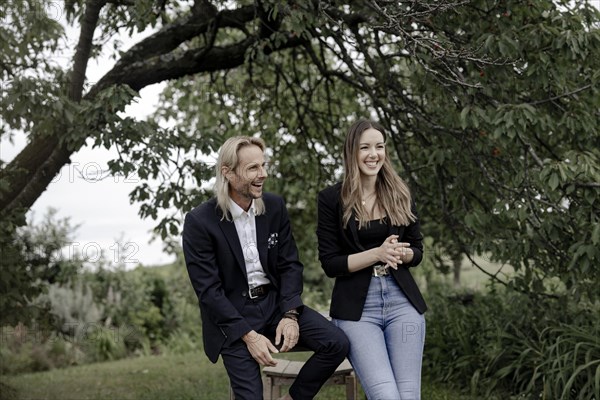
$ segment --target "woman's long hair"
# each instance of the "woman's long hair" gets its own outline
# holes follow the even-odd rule
[[[216,196],[218,209],[219,207],[223,214],[222,219],[231,220],[230,209],[230,205],[229,184],[223,172],[223,168],[226,167],[231,170],[235,171],[239,163],[238,152],[242,147],[253,145],[257,146],[264,152],[266,147],[264,141],[260,138],[244,136],[238,136],[227,139],[219,151],[216,167],[216,180],[214,190]],[[255,209],[255,215],[262,215],[265,211],[265,207],[263,198],[255,199],[254,205]]]
[[[360,170],[358,166],[358,156],[361,135],[366,130],[372,128],[382,133],[385,143],[387,139],[385,130],[379,123],[364,119],[360,119],[350,126],[344,143],[344,178],[341,191],[341,199],[343,210],[343,226],[347,227],[350,220],[355,216],[359,224],[359,229],[366,226],[371,215],[362,203],[362,182],[360,178]],[[386,148],[386,155],[383,165],[378,173],[375,187],[376,201],[383,213],[393,225],[405,226],[417,219],[411,210],[411,195],[407,185],[394,170]]]

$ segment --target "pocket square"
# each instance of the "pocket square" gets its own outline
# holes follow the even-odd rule
[[[268,239],[268,249],[270,249],[277,245],[278,241],[278,233],[271,233]]]

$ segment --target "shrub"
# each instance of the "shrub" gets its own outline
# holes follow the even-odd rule
[[[188,332],[181,330],[177,330],[170,335],[168,339],[165,340],[164,347],[165,352],[171,354],[184,354],[189,352],[202,351],[203,349],[202,338],[199,336],[191,336]]]
[[[69,218],[61,219],[57,218],[57,210],[49,209],[41,221],[35,221],[32,213],[27,225],[20,217],[15,219],[16,215],[3,215],[0,227],[0,290],[0,326],[8,325],[15,326],[19,323],[25,323],[34,318],[41,323],[48,310],[39,304],[32,304],[31,300],[44,293],[48,284],[57,283],[66,283],[76,276],[82,267],[83,261],[74,256],[67,257],[63,254],[66,247],[73,243],[72,237],[77,228],[70,224]]]
[[[101,320],[103,313],[103,308],[96,303],[89,286],[85,285],[80,282],[76,282],[72,287],[65,285],[60,285],[54,284],[49,286],[47,295],[43,295],[40,300],[47,301],[50,305],[50,311],[55,317],[57,331],[76,338],[82,336],[88,328],[89,325],[97,325]]]
[[[555,299],[532,299],[509,290],[493,290],[486,294],[475,294],[468,306],[457,300],[465,298],[447,287],[429,291],[428,300],[431,310],[426,315],[428,323],[423,372],[432,379],[471,389],[472,393],[490,397],[492,392],[523,396],[527,398],[591,400],[599,398],[600,382],[600,336],[598,308],[587,304],[576,304],[565,298]]]
[[[85,349],[85,352],[90,362],[105,361],[119,359],[125,357],[127,354],[124,338],[119,330],[96,325],[97,326],[90,326],[85,336],[82,341],[82,345]]]
[[[47,370],[49,369],[81,364],[87,361],[85,354],[79,346],[68,340],[64,336],[49,332],[37,327],[28,327],[20,324],[15,327],[2,327],[2,345],[0,349],[0,374],[6,375]]]
[[[511,379],[513,386],[518,392],[529,394],[537,398],[550,399],[585,399],[590,400],[600,398],[599,394],[600,386],[597,380],[600,379],[600,346],[598,329],[590,326],[585,329],[577,326],[561,324],[555,327],[548,327],[542,330],[536,338],[531,338],[524,334],[506,333],[502,338],[506,351],[499,354],[497,359],[490,362],[490,370],[498,368],[494,376],[498,377],[499,381],[507,378]]]

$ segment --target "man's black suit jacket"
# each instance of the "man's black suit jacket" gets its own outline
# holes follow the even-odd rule
[[[183,233],[183,249],[187,268],[191,282],[199,300],[202,320],[203,338],[205,353],[212,362],[216,362],[223,346],[234,342],[253,329],[244,318],[242,311],[248,295],[248,282],[243,253],[234,222],[222,218],[222,213],[218,207],[214,198],[197,207],[186,215]],[[292,235],[288,214],[283,199],[273,194],[264,193],[263,198],[266,211],[263,215],[256,216],[256,234],[260,260],[267,276],[278,293],[279,309],[282,314],[286,311],[303,306],[300,296],[303,289],[302,275],[303,265],[299,262],[297,248]]]
[[[319,248],[319,258],[322,266],[327,276],[336,278],[331,301],[330,314],[333,318],[356,321],[360,319],[365,302],[372,274],[372,268],[365,268],[350,274],[348,270],[347,256],[366,250],[359,243],[357,226],[352,220],[344,230],[342,218],[343,214],[340,195],[341,189],[341,182],[321,191],[318,196],[318,223],[317,232]],[[411,303],[419,313],[423,313],[427,310],[427,306],[415,281],[410,272],[409,267],[413,267],[421,263],[423,252],[422,237],[418,220],[407,226],[396,226],[389,224],[388,236],[394,234],[399,236],[398,242],[408,242],[414,254],[412,262],[408,264],[400,264],[396,270],[390,268],[391,273]],[[416,215],[414,204],[412,212]]]

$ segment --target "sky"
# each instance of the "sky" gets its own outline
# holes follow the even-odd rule
[[[139,263],[146,265],[154,265],[168,263],[175,258],[162,252],[162,241],[158,239],[149,244],[152,229],[155,224],[154,220],[142,220],[138,215],[138,206],[130,204],[128,195],[136,186],[138,179],[135,174],[128,176],[111,176],[98,181],[98,173],[107,170],[107,163],[114,155],[114,151],[86,146],[72,156],[72,163],[64,166],[60,172],[33,206],[27,217],[39,222],[50,207],[57,209],[57,218],[69,218],[73,226],[78,225],[68,252],[90,261],[98,259],[100,249],[104,249],[107,260],[114,262],[120,259],[124,261],[127,267],[134,267]],[[153,108],[160,88],[155,85],[142,90],[140,102],[126,109],[127,114],[138,117],[142,116]],[[3,138],[0,144],[0,158],[5,161],[11,160],[26,143],[24,135],[16,135],[14,145]]]
[[[57,209],[57,218],[69,218],[72,226],[78,226],[71,241],[61,256],[77,256],[91,262],[97,261],[102,250],[106,260],[114,266],[120,259],[127,268],[133,268],[140,263],[144,265],[158,265],[172,262],[174,257],[163,252],[163,242],[158,238],[150,242],[153,236],[151,231],[157,222],[150,219],[142,220],[138,215],[139,205],[130,204],[128,195],[138,183],[139,178],[134,174],[127,176],[110,176],[102,180],[98,179],[99,173],[108,169],[107,162],[115,156],[116,151],[99,148],[92,149],[89,145],[83,148],[71,157],[72,163],[65,166],[35,203],[28,214],[28,221],[40,222],[50,207]],[[142,119],[156,109],[159,92],[164,88],[164,83],[149,86],[141,90],[137,103],[133,103],[126,108],[125,115]],[[6,136],[0,139],[0,159],[6,162],[11,161],[26,144],[25,134],[16,133],[11,144]],[[98,61],[90,61],[86,75],[88,88],[101,78],[114,64],[114,60],[102,56]],[[67,28],[67,39],[70,49],[74,49],[79,32],[71,28]],[[50,7],[46,11],[50,16],[62,19],[61,9],[57,7],[57,3],[50,3]],[[69,65],[73,54],[58,54],[55,61],[62,65]],[[138,41],[145,34],[137,34],[130,41],[123,38],[125,50]]]

